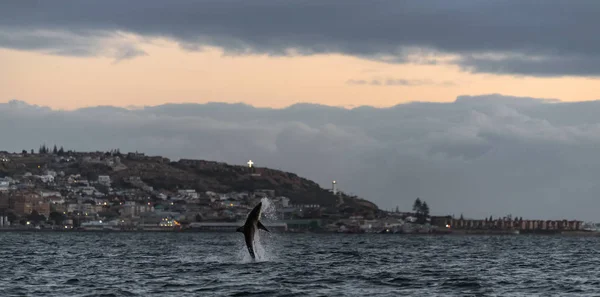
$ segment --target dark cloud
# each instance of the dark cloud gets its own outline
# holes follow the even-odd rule
[[[3,149],[14,150],[37,148],[43,142],[80,150],[106,150],[118,147],[123,151],[139,151],[176,158],[201,158],[243,165],[250,158],[258,165],[292,171],[316,181],[327,188],[335,178],[343,190],[369,198],[385,209],[397,206],[408,210],[416,196],[426,200],[435,214],[453,214],[479,217],[510,214],[534,218],[570,218],[595,219],[600,205],[598,179],[600,175],[600,160],[597,155],[600,138],[600,102],[563,103],[548,99],[506,97],[499,95],[480,96],[461,96],[453,103],[408,103],[389,108],[359,107],[350,110],[312,104],[297,104],[284,109],[255,108],[244,104],[171,104],[131,110],[106,106],[69,111],[57,111],[16,101],[0,105],[0,133],[3,138]]]
[[[95,56],[104,56],[116,59],[115,63],[124,60],[146,55],[146,53],[130,42],[113,40],[120,35],[108,32],[98,31],[73,32],[66,30],[62,30],[51,31],[43,29],[25,30],[21,28],[13,30],[7,29],[3,31],[0,25],[0,46],[22,50],[33,50],[53,55],[66,56],[86,57]]]
[[[459,59],[459,64],[463,70],[478,73],[518,74],[523,75],[543,77],[570,76],[598,76],[600,68],[600,56],[588,55],[573,55],[569,56],[549,55],[538,57],[531,57],[525,56],[494,58],[496,59],[466,56]]]
[[[340,53],[392,63],[415,62],[428,64],[447,63],[439,59],[439,54],[452,54],[460,57],[452,62],[472,71],[514,74],[552,76],[560,75],[597,76],[600,72],[600,39],[594,37],[600,24],[597,13],[600,9],[600,2],[589,0],[570,2],[552,0],[543,2],[531,1],[520,2],[495,0],[485,1],[353,1],[295,1],[187,0],[166,3],[158,0],[46,1],[0,1],[0,32],[11,35],[15,32],[44,30],[52,32],[68,32],[89,41],[99,34],[112,34],[116,32],[127,32],[149,37],[166,37],[175,40],[185,49],[196,50],[208,45],[222,47],[230,54],[265,53],[275,55],[330,53]],[[19,49],[46,50],[50,52],[82,54],[95,52],[77,41],[71,50],[52,40],[33,41],[29,38],[0,37],[0,46]]]
[[[346,83],[352,85],[364,85],[387,86],[414,86],[431,85],[448,86],[452,86],[456,84],[448,81],[440,82],[436,82],[428,79],[420,80],[397,79],[393,79],[387,78],[389,79],[379,79],[363,80],[365,79],[358,80],[352,79],[347,81]]]

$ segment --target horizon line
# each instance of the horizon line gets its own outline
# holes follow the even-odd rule
[[[358,109],[366,108],[382,110],[395,108],[400,106],[404,106],[412,104],[454,104],[459,102],[461,98],[473,98],[491,96],[501,96],[496,100],[481,99],[482,102],[491,101],[498,101],[514,99],[521,100],[528,100],[535,101],[539,103],[579,103],[600,101],[600,99],[576,101],[565,101],[553,98],[541,98],[520,96],[504,95],[500,93],[485,93],[474,95],[459,95],[452,101],[431,101],[417,100],[402,102],[393,105],[385,106],[363,105],[355,106],[351,105],[347,106],[321,104],[307,101],[305,102],[298,102],[282,107],[267,107],[257,106],[249,103],[241,102],[210,101],[204,102],[178,102],[174,101],[153,105],[136,106],[130,105],[125,106],[111,105],[93,105],[69,109],[57,108],[47,105],[32,104],[24,100],[13,98],[6,101],[0,101],[0,104],[9,104],[13,103],[20,104],[26,104],[27,106],[66,112],[70,112],[94,108],[112,108],[130,111],[141,111],[146,109],[172,105],[189,105],[204,106],[213,105],[244,106],[259,110],[284,110],[296,107],[307,106],[312,106],[329,108],[350,111]]]

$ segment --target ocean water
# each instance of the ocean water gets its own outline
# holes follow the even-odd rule
[[[261,234],[260,261],[250,262],[241,233],[51,233],[33,232],[13,233],[0,233],[0,296],[600,296],[600,238],[544,236],[446,236],[375,234]]]

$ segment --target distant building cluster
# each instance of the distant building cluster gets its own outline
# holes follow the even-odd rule
[[[39,155],[24,152],[20,154],[0,154],[0,161],[12,164],[24,164],[18,173],[8,176],[0,177],[0,214],[2,221],[0,227],[5,228],[22,226],[42,228],[70,229],[74,228],[91,229],[143,229],[147,230],[180,228],[182,223],[225,224],[234,224],[245,219],[249,210],[263,198],[269,198],[272,204],[278,219],[303,219],[314,218],[322,215],[320,204],[300,205],[292,205],[289,198],[277,195],[273,189],[259,189],[251,191],[229,192],[207,191],[199,192],[195,189],[185,188],[172,191],[154,188],[138,176],[119,174],[128,168],[123,161],[147,161],[169,163],[169,159],[158,157],[148,157],[140,153],[118,154],[65,152],[61,155],[48,153],[47,161],[38,163]],[[95,166],[105,166],[110,168],[111,174],[96,174],[85,171],[72,170],[75,168],[88,168]]]
[[[518,231],[527,232],[578,231],[584,228],[582,222],[574,220],[527,220],[509,217],[479,220],[429,215],[429,206],[418,198],[413,206],[413,212],[382,211],[359,213],[360,205],[371,203],[343,193],[336,181],[332,181],[329,192],[335,196],[335,203],[324,206],[316,199],[306,199],[311,203],[300,203],[285,196],[273,189],[259,189],[231,191],[207,190],[180,185],[164,188],[161,179],[150,180],[142,178],[145,170],[153,174],[157,172],[160,164],[171,164],[168,158],[146,156],[141,153],[120,154],[117,149],[110,152],[82,153],[54,149],[55,153],[44,146],[40,150],[40,154],[25,152],[15,154],[0,152],[0,168],[9,169],[0,172],[12,172],[0,177],[0,228],[32,228],[66,230],[76,229],[93,230],[179,230],[187,228],[209,231],[234,231],[245,219],[249,210],[264,198],[268,198],[270,202],[270,229],[296,232],[317,231],[352,233],[376,232],[383,233],[420,233],[465,231]],[[207,174],[226,175],[237,169],[217,162],[197,160],[178,160],[177,166],[193,168]],[[248,184],[269,174],[249,160],[248,167],[241,170],[246,175]]]
[[[505,230],[536,231],[540,230],[545,231],[575,231],[582,230],[583,222],[575,220],[531,220],[520,218],[511,218],[507,217],[494,219],[470,219],[442,217],[435,218],[432,218],[432,224],[442,227],[461,230],[470,229]]]

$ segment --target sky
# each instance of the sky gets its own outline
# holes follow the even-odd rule
[[[365,105],[387,107],[410,101],[451,102],[458,96],[500,93],[505,95],[555,98],[566,101],[595,100],[600,70],[600,40],[594,38],[599,21],[595,14],[600,5],[595,1],[580,1],[566,5],[564,1],[468,1],[343,1],[296,1],[186,0],[166,3],[158,0],[104,1],[44,1],[25,0],[0,2],[0,100],[14,99],[65,109],[99,105],[140,106],[167,103],[243,102],[260,107],[283,107],[302,102],[348,107]]]
[[[440,1],[295,1],[187,0],[168,2],[155,0],[51,1],[0,1],[0,126],[4,149],[38,148],[41,141],[77,149],[116,148],[144,151],[173,158],[192,157],[242,164],[252,157],[257,164],[299,173],[328,187],[331,179],[339,180],[341,188],[359,194],[385,208],[408,208],[417,196],[429,202],[432,212],[478,217],[509,214],[545,218],[599,218],[593,211],[600,189],[594,185],[600,166],[594,159],[599,125],[597,118],[600,65],[600,39],[594,37],[600,22],[598,1]]]

